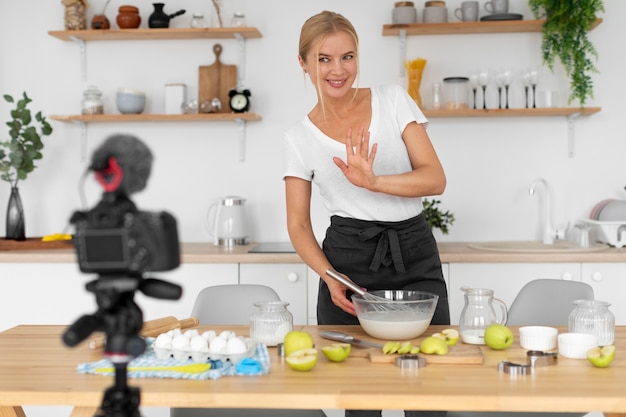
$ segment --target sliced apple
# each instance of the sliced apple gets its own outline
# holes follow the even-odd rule
[[[420,345],[420,352],[425,354],[429,354],[446,355],[448,352],[448,345],[442,339],[432,336],[428,336],[430,337],[425,338]]]
[[[318,353],[316,349],[312,348],[306,348],[294,352],[287,356],[286,356],[285,360],[289,367],[295,370],[300,371],[308,371],[312,370],[315,366],[317,362],[318,358]]]
[[[326,358],[333,362],[341,362],[348,358],[351,350],[351,345],[347,343],[335,343],[330,345],[322,347],[321,349]]]
[[[397,353],[398,349],[400,349],[401,345],[401,343],[397,341],[389,341],[385,342],[382,348],[383,353],[386,354],[392,354]]]
[[[608,345],[610,346],[596,347],[591,349],[587,351],[587,358],[594,366],[602,368],[608,367],[613,360],[614,359],[616,350],[614,345]]]
[[[459,332],[455,329],[450,329],[445,329],[438,333],[433,334],[433,337],[436,337],[442,339],[448,346],[452,346],[456,345],[459,339]]]
[[[400,347],[397,351],[398,354],[406,354],[410,352],[413,346],[411,342],[407,341],[402,343],[401,343]]]

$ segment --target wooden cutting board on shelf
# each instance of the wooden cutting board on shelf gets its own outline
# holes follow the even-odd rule
[[[427,364],[483,364],[483,358],[482,352],[479,346],[475,345],[464,344],[459,342],[457,345],[449,347],[448,355],[440,355],[432,354],[428,355],[419,353],[419,355],[425,359]],[[352,345],[350,357],[360,357],[369,358],[372,363],[394,363],[398,354],[384,354],[380,348],[360,348]]]
[[[213,49],[215,57],[215,62],[211,65],[199,67],[198,100],[198,108],[201,113],[202,102],[210,102],[216,97],[220,99],[221,103],[221,108],[217,113],[230,113],[231,111],[228,104],[229,100],[229,91],[237,87],[237,69],[236,65],[228,65],[224,64],[219,60],[223,49],[221,44],[214,44]]]

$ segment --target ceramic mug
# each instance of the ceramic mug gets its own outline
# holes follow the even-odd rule
[[[484,4],[485,10],[491,14],[504,14],[508,13],[509,7],[509,0],[490,0]]]
[[[478,13],[479,5],[478,1],[463,1],[460,8],[455,9],[455,16],[460,20],[464,22],[472,22],[478,20]]]

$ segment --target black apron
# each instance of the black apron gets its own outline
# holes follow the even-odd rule
[[[370,291],[374,290],[397,289],[424,291],[434,293],[439,296],[438,304],[431,323],[443,325],[450,324],[448,297],[437,246],[431,230],[422,214],[404,221],[394,222],[368,221],[332,216],[323,244],[323,250],[335,270],[346,275],[358,285]],[[344,312],[333,303],[326,283],[320,278],[317,311],[318,324],[350,325],[359,324],[356,317]],[[352,294],[348,291],[348,298]]]

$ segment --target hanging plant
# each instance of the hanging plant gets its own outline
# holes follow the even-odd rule
[[[587,35],[592,28],[597,18],[598,13],[604,11],[603,0],[529,0],[529,6],[536,19],[546,19],[542,31],[543,36],[542,47],[543,59],[550,69],[554,71],[554,64],[558,56],[570,80],[570,92],[568,103],[578,99],[582,108],[586,102],[588,98],[593,98],[593,81],[590,74],[599,72],[591,59],[598,59],[597,51]]]

